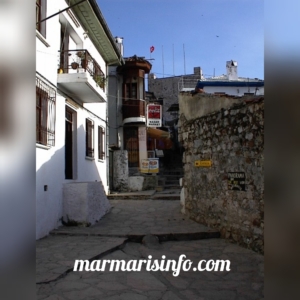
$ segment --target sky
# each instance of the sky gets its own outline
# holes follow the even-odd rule
[[[135,55],[151,59],[152,71],[158,78],[188,74],[193,74],[194,67],[201,67],[205,77],[226,74],[226,61],[233,60],[238,61],[238,76],[244,77],[264,79],[264,0],[258,0],[96,0],[113,36],[123,37],[124,51],[124,57],[129,57]],[[150,46],[154,46],[155,50],[150,54]]]

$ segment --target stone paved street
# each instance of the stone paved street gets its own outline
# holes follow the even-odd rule
[[[263,256],[254,252],[219,238],[213,238],[216,232],[190,220],[180,213],[180,205],[177,201],[145,200],[110,200],[114,209],[94,226],[89,228],[63,227],[54,231],[52,235],[37,241],[37,274],[36,278],[37,286],[37,299],[58,300],[92,300],[97,299],[120,300],[172,299],[229,300],[263,299],[263,282],[264,260]],[[87,272],[73,272],[73,268],[75,259],[95,260],[109,260],[116,259],[128,261],[134,259],[148,259],[149,254],[154,259],[162,260],[162,254],[168,259],[177,260],[182,253],[192,261],[195,267],[200,260],[218,259],[231,260],[231,270],[220,272],[196,271],[180,272],[179,276],[174,277],[171,271],[146,271],[144,267],[140,272],[103,271]],[[148,235],[141,240],[133,241],[138,236],[142,237]],[[149,234],[158,236],[160,240],[151,236]]]
[[[179,201],[165,200],[109,200],[113,208],[110,213],[105,216],[95,225],[89,228],[83,227],[62,227],[57,230],[54,230],[53,233],[61,234],[65,233],[80,234],[92,234],[106,236],[115,236],[120,237],[131,235],[139,235],[152,234],[159,235],[181,233],[203,233],[205,232],[216,233],[216,230],[210,229],[189,219],[180,212],[180,206]]]

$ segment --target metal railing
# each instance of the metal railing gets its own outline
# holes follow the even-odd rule
[[[90,54],[86,49],[75,49],[77,50],[72,50],[60,51],[59,60],[59,73],[77,73],[88,72],[92,77],[99,87],[105,91],[106,77],[101,68],[94,58]]]

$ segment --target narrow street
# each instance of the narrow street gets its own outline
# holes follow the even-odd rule
[[[210,229],[189,219],[180,212],[181,207],[178,200],[174,200],[174,195],[171,190],[167,193],[151,191],[117,195],[110,200],[112,207],[111,211],[93,227],[62,227],[51,232],[49,236],[36,242],[36,269],[37,299],[58,300],[80,300],[107,299],[111,300],[182,299],[224,300],[245,299],[263,299],[263,280],[264,260],[263,256],[252,251],[231,243],[226,240],[219,238],[219,232]],[[150,254],[153,260],[157,259],[161,262],[163,254],[168,259],[177,261],[183,253],[196,266],[200,260],[227,260],[231,262],[229,271],[196,271],[192,268],[188,271],[180,270],[179,276],[173,276],[173,271],[146,271],[145,265],[139,272],[129,271],[111,271],[107,268],[103,271],[85,271],[77,272],[73,271],[75,260],[122,260],[126,261],[148,259]]]

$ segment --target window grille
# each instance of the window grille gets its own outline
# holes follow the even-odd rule
[[[92,121],[88,119],[86,119],[86,156],[89,157],[93,158],[94,156],[93,138],[94,130],[94,126]]]
[[[55,106],[56,102],[56,93],[55,89],[40,79],[41,78],[36,77],[36,143],[41,144],[47,146],[55,146],[55,134],[56,110]]]
[[[98,127],[98,159],[103,160],[105,159],[105,131],[103,127],[99,126]]]

